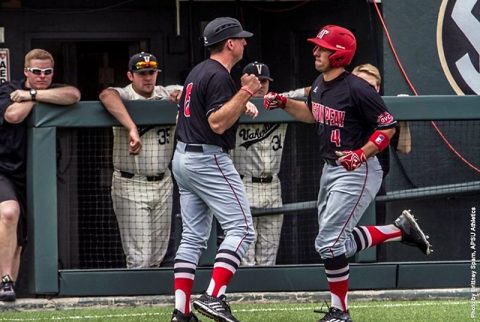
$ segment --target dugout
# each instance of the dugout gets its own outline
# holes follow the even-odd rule
[[[22,78],[23,58],[26,52],[33,48],[44,48],[52,53],[56,61],[54,82],[72,84],[81,89],[83,100],[97,100],[99,92],[107,86],[125,86],[128,81],[125,75],[129,56],[140,51],[149,51],[157,56],[162,72],[157,79],[160,84],[182,84],[190,69],[208,55],[203,45],[202,32],[205,25],[215,17],[230,16],[239,18],[246,30],[253,32],[255,37],[248,41],[243,60],[233,70],[234,77],[239,79],[243,66],[254,60],[261,60],[268,64],[275,80],[271,90],[283,91],[310,84],[315,76],[311,48],[306,39],[315,35],[322,24],[335,23],[348,26],[361,41],[353,65],[369,61],[382,68],[382,35],[371,7],[366,1],[336,0],[308,1],[207,1],[187,0],[169,1],[137,0],[123,1],[101,0],[92,2],[77,0],[69,1],[47,0],[41,2],[29,0],[0,1],[0,19],[5,41],[0,47],[10,49],[9,72],[11,79]],[[333,14],[318,14],[326,12]]]
[[[173,269],[167,266],[156,269],[126,270],[121,261],[115,262],[114,256],[121,256],[116,238],[114,217],[105,218],[112,215],[104,190],[109,188],[109,161],[100,150],[109,148],[104,133],[117,124],[97,101],[79,103],[67,108],[38,104],[29,120],[28,206],[30,246],[26,249],[20,282],[25,293],[40,295],[45,294],[63,296],[161,294],[171,294]],[[351,288],[358,289],[468,287],[470,282],[472,253],[470,233],[478,221],[475,216],[480,190],[479,174],[442,143],[431,129],[433,119],[455,148],[472,165],[479,165],[480,148],[478,96],[424,96],[420,97],[385,97],[385,101],[397,119],[410,121],[415,146],[413,152],[398,159],[416,186],[411,188],[396,165],[388,182],[386,195],[377,198],[377,203],[387,203],[387,215],[394,219],[402,208],[411,208],[430,235],[435,251],[431,257],[424,257],[416,249],[390,244],[385,251],[385,258],[374,261],[356,258],[351,267]],[[305,163],[286,162],[287,171],[300,180],[291,185],[286,177],[284,184],[293,186],[282,209],[270,209],[272,213],[284,212],[290,221],[284,224],[280,257],[289,262],[272,267],[241,267],[230,287],[229,291],[268,291],[323,290],[327,288],[326,282],[318,277],[323,267],[317,254],[312,255],[315,217],[314,200],[309,200],[310,195],[302,193],[302,189],[312,190],[308,182],[302,182],[303,178],[315,176],[316,167],[308,167],[306,163],[315,164],[314,142],[303,140],[312,138],[300,125],[289,137],[291,149],[289,157],[293,160],[311,158]],[[168,103],[144,102],[129,102],[128,107],[137,124],[171,124],[175,118],[176,107]],[[279,110],[266,113],[262,112],[256,122],[287,122],[290,126],[296,124],[287,114]],[[199,293],[208,281],[212,261],[207,257],[198,271],[195,288]],[[81,191],[79,180],[88,180],[89,191]],[[89,161],[79,159],[85,152]],[[160,113],[157,104],[166,104]],[[287,249],[284,243],[297,245]],[[85,142],[94,143],[85,149]],[[87,219],[91,222],[81,230]],[[309,240],[307,230],[313,235]],[[62,137],[69,138],[62,143]]]

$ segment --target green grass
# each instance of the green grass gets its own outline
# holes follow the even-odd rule
[[[471,317],[473,303],[467,300],[434,300],[428,301],[358,301],[350,303],[351,316],[354,322],[423,321],[457,321],[461,322],[474,321]],[[113,308],[37,311],[11,312],[7,311],[0,314],[0,321],[77,321],[81,322],[94,321],[145,322],[149,321],[162,322],[169,322],[172,309],[171,307],[145,307],[137,308],[111,307]],[[322,315],[313,312],[314,309],[318,309],[321,305],[309,304],[268,304],[264,303],[252,304],[238,304],[234,303],[231,308],[236,317],[242,322],[276,322],[280,321],[291,322],[316,322]],[[200,321],[212,321],[199,315]],[[476,311],[477,315],[475,322],[480,320],[480,315]],[[477,301],[478,310],[480,308]]]

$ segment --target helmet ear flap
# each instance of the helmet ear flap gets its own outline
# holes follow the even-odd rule
[[[331,66],[334,67],[342,67],[347,66],[350,62],[351,59],[346,62],[348,54],[347,56],[344,51],[337,51],[335,52],[329,56],[329,61]]]
[[[328,25],[320,29],[320,30],[316,37],[307,39],[308,41],[335,52],[329,56],[329,62],[332,67],[343,67],[349,65],[352,60],[356,50],[356,41],[355,37],[351,31],[345,28],[333,25]]]

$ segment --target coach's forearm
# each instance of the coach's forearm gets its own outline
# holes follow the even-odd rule
[[[36,99],[37,101],[42,102],[60,105],[68,105],[73,104],[79,101],[81,97],[80,91],[76,88],[72,86],[65,86],[63,87],[53,88],[41,90],[37,90]]]
[[[209,116],[208,121],[211,128],[215,133],[221,135],[228,129],[234,125],[240,117],[245,111],[247,103],[251,96],[245,91],[241,90],[233,96],[233,98],[226,103],[217,110],[213,112]]]
[[[9,123],[12,124],[16,124],[20,123],[28,116],[32,109],[35,103],[34,101],[25,101],[21,102],[15,102],[8,106],[6,110],[4,115],[4,119]]]

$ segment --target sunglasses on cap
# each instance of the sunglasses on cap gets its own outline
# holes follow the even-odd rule
[[[158,65],[156,61],[140,61],[135,64],[136,71],[137,70],[138,70],[146,68],[152,68],[157,69]]]
[[[51,75],[53,72],[53,68],[37,68],[27,67],[26,70],[38,76],[43,74],[46,76]]]

